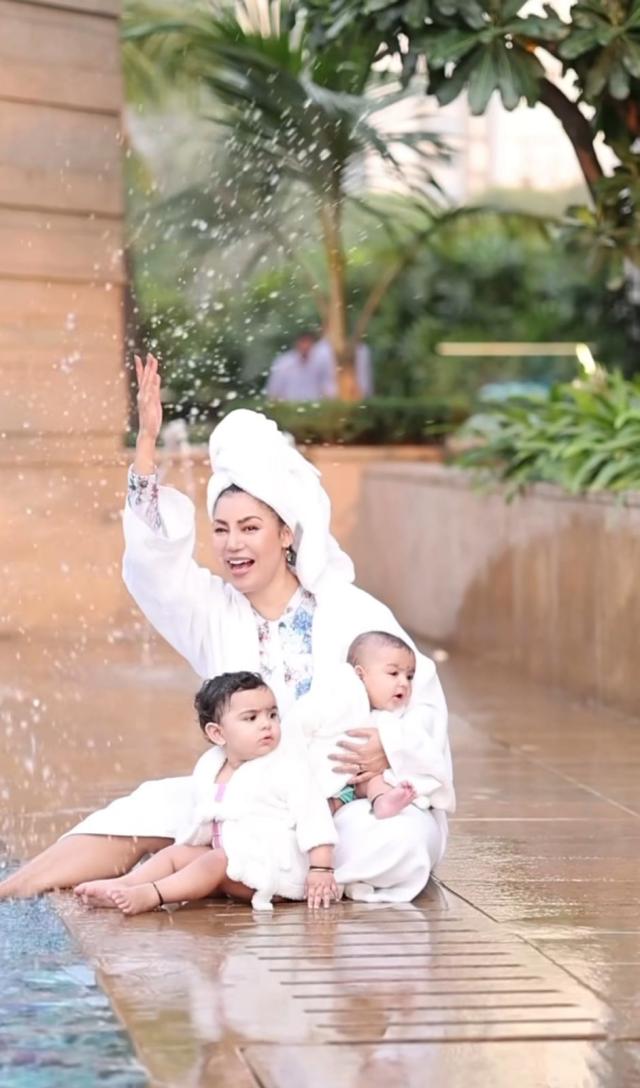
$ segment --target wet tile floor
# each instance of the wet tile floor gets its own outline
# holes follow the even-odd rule
[[[458,1088],[632,1088],[640,1084],[640,811],[640,723],[599,709],[581,707],[483,664],[451,660],[441,670],[451,709],[459,804],[439,884],[407,908],[369,908],[348,903],[315,920],[300,907],[287,907],[264,920],[241,906],[204,905],[125,920],[115,912],[86,912],[68,896],[55,897],[56,907],[128,1031],[152,1085],[180,1088],[420,1088],[426,1083]],[[30,647],[22,643],[15,659],[8,645],[0,662],[0,726],[11,740],[0,763],[1,833],[17,856],[33,852],[98,803],[148,777],[187,772],[201,748],[190,710],[194,680],[188,668],[160,644],[76,647],[71,655],[60,645]]]
[[[148,1083],[147,1075],[135,1059],[129,1037],[115,1016],[105,992],[98,986],[94,971],[83,959],[74,941],[49,900],[43,898],[22,902],[0,902],[0,1088],[94,1088],[97,1084],[110,1088],[141,1088]]]

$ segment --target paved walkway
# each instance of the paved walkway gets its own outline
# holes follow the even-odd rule
[[[457,1088],[630,1088],[640,1083],[640,723],[578,706],[478,664],[450,661],[441,670],[451,709],[459,807],[439,879],[416,904],[391,908],[342,904],[316,919],[295,905],[255,919],[245,907],[208,905],[126,919],[113,912],[87,912],[65,896],[57,897],[61,911],[124,1021],[154,1085],[252,1088],[423,1088],[427,1084]],[[194,685],[189,670],[160,645],[114,645],[81,649],[72,659],[64,647],[5,647],[0,664],[1,708],[10,743],[0,773],[6,803],[0,835],[19,856],[39,845],[103,798],[147,777],[188,770],[202,746],[188,708]]]

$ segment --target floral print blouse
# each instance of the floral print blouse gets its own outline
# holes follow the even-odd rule
[[[281,681],[292,699],[297,699],[308,691],[311,685],[313,669],[312,652],[312,627],[316,603],[315,596],[300,586],[289,602],[283,614],[276,620],[267,620],[253,608],[253,612],[257,627],[260,653],[260,673],[268,683],[278,689]]]
[[[312,648],[312,628],[316,604],[314,595],[300,586],[296,591],[280,617],[275,620],[267,620],[252,608],[257,629],[259,646],[259,670],[264,679],[277,690],[285,689],[293,702],[310,689],[313,671]],[[141,475],[129,468],[127,501],[137,516],[143,520],[154,533],[166,535],[166,531],[159,508],[159,490],[157,474]]]
[[[128,487],[127,502],[133,510],[148,526],[153,532],[166,536],[166,530],[159,509],[159,487],[157,474],[143,475],[137,473],[130,466],[128,476]]]

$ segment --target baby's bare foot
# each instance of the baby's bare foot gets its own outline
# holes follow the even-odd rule
[[[413,802],[417,795],[415,790],[409,782],[402,782],[401,784],[378,796],[374,801],[372,806],[376,818],[382,819],[389,818],[396,815]]]
[[[83,901],[84,905],[95,907],[102,907],[113,908],[114,904],[109,894],[115,889],[121,886],[121,878],[113,878],[84,882],[78,885],[74,889],[74,894]]]
[[[122,886],[111,891],[112,905],[116,906],[124,915],[134,915],[155,910],[160,904],[157,891],[153,883],[140,884],[142,885]]]

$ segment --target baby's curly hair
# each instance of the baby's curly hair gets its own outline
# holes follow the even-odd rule
[[[199,725],[204,733],[207,724],[212,722],[219,723],[230,702],[233,695],[239,692],[256,690],[269,687],[259,673],[244,671],[223,673],[211,679],[205,680],[194,699],[194,706],[197,712]]]

